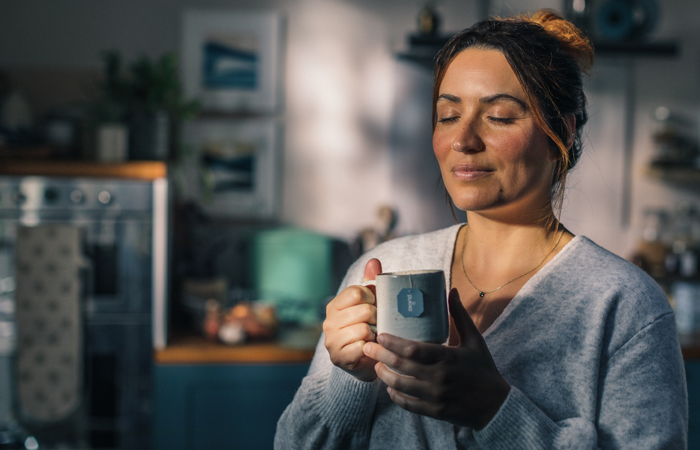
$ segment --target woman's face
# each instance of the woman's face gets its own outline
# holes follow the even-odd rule
[[[536,122],[533,113],[527,104],[525,94],[515,74],[501,52],[488,49],[466,49],[454,58],[448,67],[440,88],[436,107],[437,122],[433,136],[433,149],[440,166],[444,183],[456,206],[460,209],[513,218],[523,213],[540,213],[549,201],[556,154],[550,150],[549,139]]]

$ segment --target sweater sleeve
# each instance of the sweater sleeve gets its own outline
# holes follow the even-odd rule
[[[509,449],[685,449],[687,444],[688,405],[683,363],[677,337],[673,315],[669,313],[662,316],[639,331],[610,357],[600,368],[597,424],[583,417],[574,417],[556,421],[551,419],[519,390],[514,387],[497,414],[485,428],[474,432],[474,437],[485,450]]]
[[[310,450],[315,449],[356,449],[368,447],[371,430],[371,424],[379,385],[379,381],[365,382],[356,379],[342,370],[332,365],[325,350],[319,348],[316,352],[309,374],[305,377],[291,404],[287,407],[278,422],[274,448],[279,450],[296,449]]]
[[[275,450],[354,449],[368,449],[374,410],[380,381],[368,382],[360,381],[332,364],[324,344],[325,333],[319,341],[308,373],[297,392],[291,404],[286,408],[278,422],[274,444]],[[356,262],[349,270],[338,291],[338,293],[354,282],[361,281],[363,262]]]

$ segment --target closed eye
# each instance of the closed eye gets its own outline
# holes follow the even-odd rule
[[[496,117],[491,116],[487,117],[493,122],[495,122],[501,124],[510,124],[514,123],[516,119],[515,118],[507,117]]]
[[[448,117],[440,119],[437,121],[443,124],[450,124],[456,122],[459,117],[460,116],[456,116],[452,117]]]

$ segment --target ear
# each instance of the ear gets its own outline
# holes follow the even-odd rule
[[[567,137],[566,144],[567,150],[573,146],[575,138],[576,128],[576,119],[574,113],[570,113],[565,116],[564,120],[566,121],[567,126],[567,130],[569,130],[569,133]]]
[[[564,118],[566,124],[567,134],[564,140],[564,144],[568,150],[573,146],[575,138],[575,133],[576,119],[573,113],[568,113]],[[551,141],[550,151],[551,161],[555,162],[562,159],[561,150]]]

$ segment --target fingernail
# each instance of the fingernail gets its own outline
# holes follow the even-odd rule
[[[372,351],[371,347],[371,343],[365,343],[363,346],[363,353],[368,356],[371,356]]]

